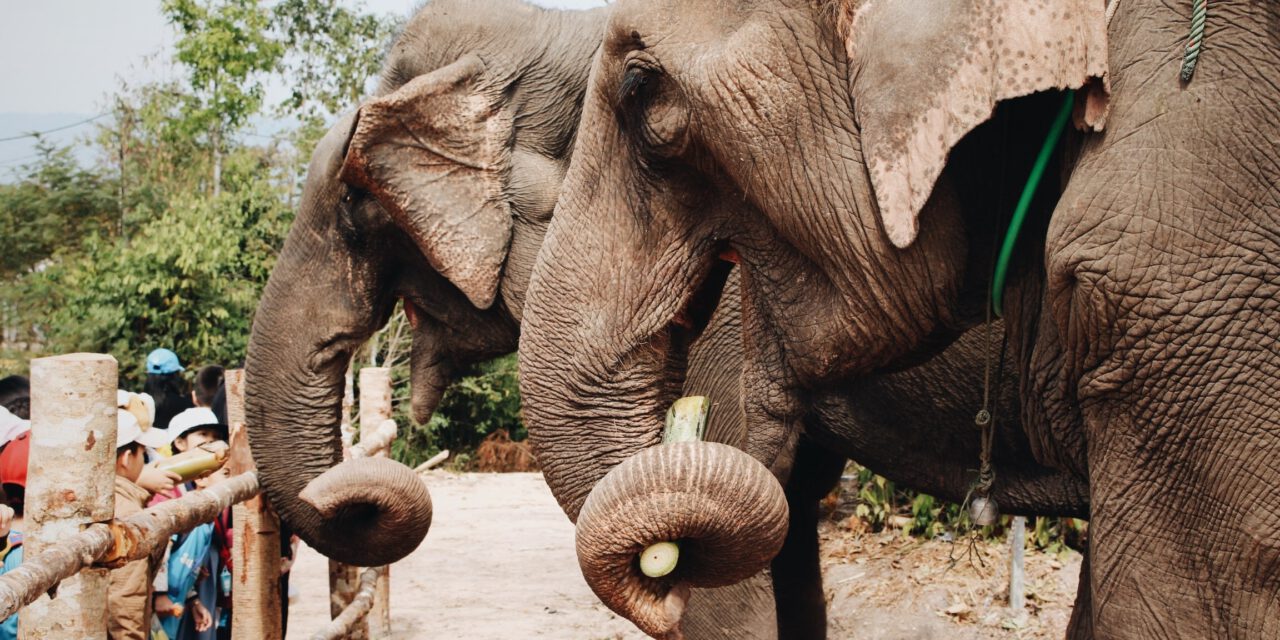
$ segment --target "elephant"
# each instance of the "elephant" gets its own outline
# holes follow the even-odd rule
[[[810,415],[825,408],[863,409],[878,398],[855,393],[862,380],[931,361],[958,337],[1002,315],[1010,365],[1017,373],[1017,436],[1031,462],[1071,478],[1086,491],[1091,543],[1069,635],[1102,638],[1280,637],[1280,236],[1280,83],[1280,5],[1264,0],[1215,2],[1202,38],[1188,38],[1193,2],[988,0],[922,4],[905,0],[618,0],[594,61],[573,156],[527,289],[519,353],[526,425],[549,486],[579,530],[581,564],[614,580],[591,585],[607,604],[655,637],[680,637],[680,608],[688,585],[721,583],[770,562],[776,526],[751,522],[779,517],[771,482],[789,482],[800,437],[855,456],[868,444],[893,457],[918,453],[891,444],[904,430],[895,425],[869,443]],[[730,270],[739,274],[744,356],[742,386],[747,454],[772,474],[752,486],[715,480],[706,467],[728,460],[745,473],[750,467],[720,448],[658,445],[664,411],[680,388],[687,346],[701,331]],[[699,515],[696,531],[676,521],[677,511],[627,512],[637,520],[609,528],[624,546],[581,545],[586,519],[599,529],[621,496],[641,499],[673,470],[689,500],[714,502],[729,516]],[[675,574],[655,580],[626,567],[631,550],[672,538],[691,543]],[[1070,120],[1059,152],[1049,134]],[[1022,231],[1007,217],[1022,200]],[[1035,171],[1044,175],[1038,191],[1022,180]]]
[[[413,472],[381,459],[343,463],[338,427],[345,370],[354,350],[385,324],[400,299],[412,326],[411,397],[415,420],[427,422],[459,368],[516,350],[525,289],[568,162],[592,54],[602,37],[606,11],[547,11],[513,0],[433,0],[418,10],[390,47],[377,94],[326,132],[313,153],[298,214],[267,285],[254,322],[247,361],[246,413],[250,442],[266,494],[282,517],[307,543],[328,556],[363,567],[397,561],[419,545],[430,523],[430,500]],[[791,582],[762,575],[735,587],[696,593],[688,618],[691,638],[775,638],[777,624],[772,586],[787,594],[808,594],[796,607],[822,608],[821,580],[809,572]],[[737,445],[742,432],[736,393],[741,343],[736,309],[727,307],[713,318],[703,345],[692,349],[690,382],[715,402],[718,419],[708,438]],[[816,549],[804,562],[817,567]]]

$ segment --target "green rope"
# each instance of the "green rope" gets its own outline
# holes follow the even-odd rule
[[[1074,91],[1069,90],[1041,148],[1017,204],[997,260],[992,285],[992,302],[993,310],[997,316],[1002,316],[1002,304],[1003,290],[1011,257],[1019,232],[1052,153],[1065,128],[1074,104]]]
[[[1207,12],[1207,0],[1193,0],[1193,5],[1190,35],[1187,41],[1180,73],[1181,82],[1189,82],[1193,76],[1201,49]]]

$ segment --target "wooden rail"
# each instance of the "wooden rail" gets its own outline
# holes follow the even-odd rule
[[[233,508],[233,639],[282,640],[279,581],[280,529],[276,515],[260,491],[259,479],[250,453],[244,419],[244,371],[226,371],[231,453],[228,463],[232,478],[117,520],[114,516],[117,363],[110,355],[72,354],[32,360],[32,439],[26,497],[29,530],[23,564],[0,576],[0,621],[20,611],[20,637],[98,640],[106,635],[108,570],[149,556],[174,535],[215,519],[224,509]],[[366,620],[372,621],[373,638],[389,637],[390,625],[387,601],[387,566],[360,571],[349,601],[333,609],[333,621],[316,638],[367,637]],[[353,457],[387,454],[396,434],[396,423],[390,419],[390,376],[386,368],[360,371],[371,398],[362,410],[362,438],[350,451]]]

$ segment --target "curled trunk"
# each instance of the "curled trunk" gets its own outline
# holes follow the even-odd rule
[[[408,468],[387,460],[356,460],[342,465],[342,447],[339,427],[345,371],[352,352],[386,321],[393,302],[377,287],[378,275],[344,260],[325,260],[332,256],[342,257],[333,247],[317,247],[313,244],[332,235],[296,224],[262,298],[255,322],[246,365],[246,416],[250,444],[265,492],[282,518],[303,540],[327,556],[357,566],[377,566],[391,563],[410,553],[422,540],[430,523],[430,501],[420,479]],[[309,485],[311,500],[299,498]]]
[[[764,466],[736,448],[716,443],[688,442],[648,448],[610,471],[589,495],[579,515],[577,526],[577,550],[580,566],[589,585],[607,606],[630,620],[656,638],[681,638],[680,621],[691,587],[718,587],[744,580],[762,570],[779,551],[787,533],[788,507],[782,487]],[[681,553],[676,568],[663,578],[650,578],[641,572],[636,556],[652,544],[667,541],[679,543]]]
[[[378,519],[378,526],[369,528],[365,536],[371,546],[399,546],[411,542],[415,549],[429,528],[432,517],[432,504],[424,483],[415,473],[400,464],[385,458],[361,458],[343,462],[314,479],[299,493],[299,499],[313,507],[322,518],[340,525],[362,524],[359,511],[364,511],[366,515],[374,514]],[[421,532],[414,541],[398,540],[410,532]],[[334,532],[340,536],[346,533],[362,534],[357,532]],[[362,566],[379,566],[375,561]]]

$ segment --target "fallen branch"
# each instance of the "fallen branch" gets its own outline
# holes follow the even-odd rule
[[[378,577],[385,571],[386,567],[376,567],[366,569],[361,573],[359,590],[348,606],[325,627],[311,636],[311,640],[338,640],[348,636],[353,625],[367,616],[374,603],[374,596]]]
[[[415,468],[414,471],[418,473],[424,472],[442,464],[448,458],[450,454],[449,450],[446,449],[441,451],[437,454]]]
[[[0,619],[7,618],[45,593],[55,589],[58,583],[95,563],[110,567],[116,567],[137,559],[148,557],[157,546],[167,543],[171,535],[213,520],[224,508],[257,495],[260,489],[256,473],[245,473],[205,490],[195,491],[177,499],[167,501],[122,520],[95,524],[45,550],[38,555],[25,558],[22,565],[0,577]]]

